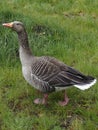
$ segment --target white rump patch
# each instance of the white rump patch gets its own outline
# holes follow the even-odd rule
[[[83,85],[73,85],[77,88],[80,88],[78,89],[84,90],[89,88],[95,84],[97,80],[95,78],[91,83]]]

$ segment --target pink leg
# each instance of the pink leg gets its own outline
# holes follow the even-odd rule
[[[66,92],[64,96],[64,101],[59,101],[59,105],[62,106],[64,106],[68,104],[69,100],[69,99],[66,94]]]
[[[35,99],[34,102],[36,104],[47,104],[48,94],[44,94],[44,97],[42,99],[40,98]]]

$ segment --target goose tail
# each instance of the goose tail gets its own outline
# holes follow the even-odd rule
[[[78,84],[74,85],[75,87],[80,89],[83,90],[84,90],[88,89],[92,86],[97,82],[97,80],[93,78],[88,76],[86,82],[85,82]]]

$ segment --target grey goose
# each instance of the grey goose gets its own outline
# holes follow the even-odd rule
[[[89,88],[96,83],[96,79],[91,76],[87,76],[76,70],[71,67],[68,66],[62,62],[53,57],[47,56],[43,56],[39,57],[32,55],[32,53],[29,46],[28,37],[24,26],[22,22],[17,21],[13,21],[15,22],[5,23],[2,25],[9,28],[11,28],[18,34],[19,46],[19,55],[22,66],[22,72],[25,79],[29,84],[38,90],[44,94],[42,95],[44,95],[42,99],[38,98],[34,100],[34,103],[39,104],[47,104],[48,94],[55,91],[65,90],[67,88],[71,88],[69,87],[73,86],[82,90],[88,89]],[[63,106],[67,104],[69,100],[65,92],[64,99],[64,100],[59,102],[60,105]]]

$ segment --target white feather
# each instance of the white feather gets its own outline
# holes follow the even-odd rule
[[[84,90],[89,88],[96,83],[97,80],[95,78],[91,83],[83,85],[73,85],[76,87],[82,90]]]
[[[61,91],[67,89],[69,87],[55,87],[56,92],[57,91]]]

